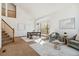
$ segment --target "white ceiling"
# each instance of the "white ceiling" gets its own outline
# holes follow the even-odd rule
[[[19,3],[15,5],[18,5],[22,8],[29,14],[36,19],[44,16],[55,12],[62,9],[62,8],[66,8],[70,6],[69,5],[73,6],[73,4],[63,3]]]

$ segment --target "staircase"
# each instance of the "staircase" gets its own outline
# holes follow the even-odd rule
[[[6,45],[7,44],[12,43],[14,40],[8,35],[9,34],[4,31],[2,31],[2,46]]]
[[[9,25],[2,19],[2,24],[1,22],[2,28],[2,46],[9,44],[13,42],[14,42],[14,29]]]

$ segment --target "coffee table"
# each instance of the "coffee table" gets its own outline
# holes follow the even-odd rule
[[[58,40],[54,40],[52,43],[54,44],[54,48],[59,50],[61,45],[65,44],[63,43],[65,42],[61,42]]]

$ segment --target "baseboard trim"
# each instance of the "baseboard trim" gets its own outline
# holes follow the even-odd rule
[[[22,37],[28,37],[26,36],[15,36],[15,38]]]

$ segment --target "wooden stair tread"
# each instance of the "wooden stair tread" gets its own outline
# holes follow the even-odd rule
[[[5,37],[9,37],[9,35],[3,35],[2,37],[4,38]]]
[[[6,33],[2,33],[2,35],[9,35]]]
[[[3,41],[2,45],[5,45],[13,42],[13,40],[9,40],[7,41]]]
[[[5,38],[1,41],[5,41],[12,40],[12,38]]]
[[[2,31],[2,33],[5,33],[5,31]]]

